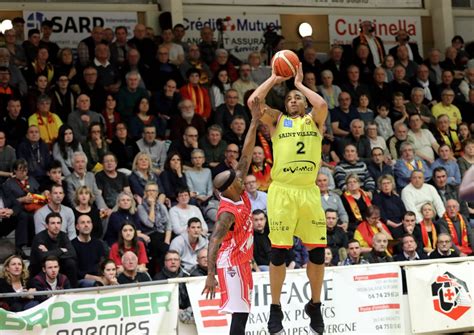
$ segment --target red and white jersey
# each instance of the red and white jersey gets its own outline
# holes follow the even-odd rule
[[[253,224],[251,216],[251,205],[246,192],[242,193],[240,201],[236,202],[222,196],[220,202],[217,214],[217,219],[224,212],[228,212],[233,214],[235,218],[235,221],[231,229],[224,238],[218,253],[216,268],[224,268],[238,265],[252,260],[253,256]]]

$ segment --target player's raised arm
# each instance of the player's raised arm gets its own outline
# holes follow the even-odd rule
[[[464,176],[461,184],[459,190],[459,195],[461,199],[461,200],[468,201],[474,201],[474,166],[471,166],[466,172]]]
[[[275,124],[278,119],[280,112],[267,106],[265,103],[265,99],[269,92],[274,86],[283,82],[291,77],[285,77],[277,76],[272,69],[272,75],[256,89],[251,95],[247,101],[247,105],[250,107],[255,98],[258,98],[261,104],[261,108],[265,113],[262,117],[261,121],[266,124],[272,126]]]
[[[236,170],[240,170],[243,178],[247,175],[252,158],[254,148],[256,139],[256,133],[259,120],[261,119],[266,109],[266,108],[261,109],[261,104],[259,98],[255,97],[249,105],[252,117],[246,137],[244,143],[240,159]]]
[[[217,286],[217,280],[215,279],[216,271],[216,266],[217,256],[221,243],[235,221],[234,215],[228,212],[223,212],[219,217],[216,223],[212,234],[209,240],[208,249],[208,273],[204,290],[202,292],[203,294],[206,293],[206,298],[210,298],[213,299],[215,295],[215,290]]]
[[[319,129],[322,131],[323,124],[326,120],[328,112],[327,102],[318,94],[307,87],[302,83],[303,79],[303,72],[302,63],[300,63],[298,67],[294,82],[297,89],[304,94],[313,107],[311,112],[313,120],[317,123]]]

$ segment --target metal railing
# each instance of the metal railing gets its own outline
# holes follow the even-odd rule
[[[200,279],[200,277],[185,277],[183,278],[176,278],[164,280],[159,280],[147,282],[136,283],[107,286],[84,288],[76,288],[64,290],[30,292],[10,293],[1,293],[0,298],[6,298],[26,296],[57,295],[63,294],[95,292],[99,293],[103,291],[132,288],[137,288],[155,285],[171,284],[176,283],[185,283]],[[458,263],[466,261],[474,261],[474,256],[467,257],[462,257],[439,259],[430,259],[414,261],[408,261],[385,263],[352,265],[349,267],[373,267],[390,264],[399,265],[400,267],[416,265],[417,266],[433,264]],[[299,269],[297,270],[287,270],[294,272],[305,272],[305,269]],[[336,269],[339,267],[335,267],[331,269]]]

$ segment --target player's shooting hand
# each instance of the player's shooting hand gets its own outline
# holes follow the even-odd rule
[[[214,299],[215,297],[216,289],[218,285],[218,283],[214,275],[210,274],[209,273],[206,279],[205,287],[202,292],[202,294],[206,293],[206,299]]]
[[[251,110],[252,120],[258,120],[262,117],[265,112],[265,109],[267,108],[261,108],[260,100],[257,95],[251,103],[250,110]]]
[[[302,63],[300,62],[297,69],[294,81],[295,86],[299,84],[302,84],[303,79],[304,75],[303,74],[303,70]]]
[[[272,69],[272,76],[276,82],[276,84],[280,84],[285,81],[291,78],[292,77],[287,77],[279,76],[276,74],[274,69]]]

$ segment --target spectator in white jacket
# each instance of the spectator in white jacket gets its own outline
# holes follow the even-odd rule
[[[424,183],[424,175],[422,171],[418,170],[414,170],[411,175],[410,182],[408,185],[403,188],[401,195],[402,200],[405,206],[407,211],[413,211],[416,215],[416,220],[418,223],[422,221],[423,217],[421,213],[421,207],[427,203],[432,203],[436,213],[440,218],[445,212],[445,207],[441,198],[435,188],[431,185]]]

